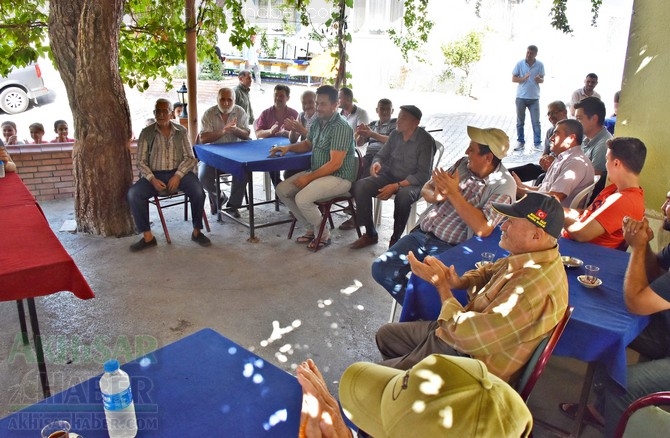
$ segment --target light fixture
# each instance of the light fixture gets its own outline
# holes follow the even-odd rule
[[[180,103],[182,104],[182,111],[180,115],[180,118],[188,118],[187,107],[187,95],[188,91],[184,81],[182,87],[178,90],[177,91]]]

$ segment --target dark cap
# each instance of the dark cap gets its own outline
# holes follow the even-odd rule
[[[508,217],[525,218],[552,236],[556,238],[560,237],[564,222],[564,212],[562,207],[558,200],[554,197],[546,194],[534,192],[530,192],[514,204],[498,203],[492,203],[493,208],[498,212]]]
[[[400,109],[405,111],[409,113],[413,116],[418,120],[421,120],[422,116],[422,111],[417,107],[413,105],[402,105],[404,106],[400,106]]]
[[[178,101],[173,104],[173,108],[183,107],[183,104],[180,102]]]

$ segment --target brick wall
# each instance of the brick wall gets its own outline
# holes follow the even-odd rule
[[[74,181],[72,155],[73,143],[49,143],[38,145],[33,144],[6,146],[9,153],[17,166],[17,172],[25,184],[38,201],[67,198],[74,197]],[[132,142],[131,147],[131,155],[133,168],[135,168],[136,158],[136,142]]]

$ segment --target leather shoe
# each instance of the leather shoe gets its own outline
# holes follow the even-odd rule
[[[154,247],[157,246],[157,242],[155,236],[149,242],[145,241],[143,237],[137,242],[133,244],[129,247],[132,252],[138,252],[150,247]]]
[[[399,239],[400,238],[392,236],[390,239],[389,244],[389,248],[396,244]]]
[[[240,212],[239,212],[238,208],[233,207],[229,207],[228,209],[228,213],[235,218],[240,218],[241,216]]]
[[[371,236],[367,234],[367,233],[363,235],[350,245],[351,250],[352,249],[359,249],[376,244],[378,241],[378,237],[377,235],[373,236]]]
[[[351,230],[355,228],[356,226],[355,220],[352,216],[351,218],[342,223],[338,228],[341,230]]]
[[[191,236],[191,240],[195,242],[204,247],[210,246],[212,241],[201,232],[199,232],[197,236],[193,234]]]

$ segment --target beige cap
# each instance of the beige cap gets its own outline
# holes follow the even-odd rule
[[[532,415],[518,393],[505,382],[488,372],[483,362],[470,358],[434,354],[424,359],[408,371],[403,371],[377,364],[361,362],[353,364],[345,370],[339,384],[339,397],[345,412],[354,424],[375,438],[388,438],[417,436],[424,437],[450,436],[461,437],[515,437],[528,436],[532,428]]]
[[[509,138],[505,132],[497,128],[487,128],[483,129],[471,126],[467,126],[467,132],[470,139],[476,143],[488,146],[496,157],[502,160],[506,156],[509,149]]]

